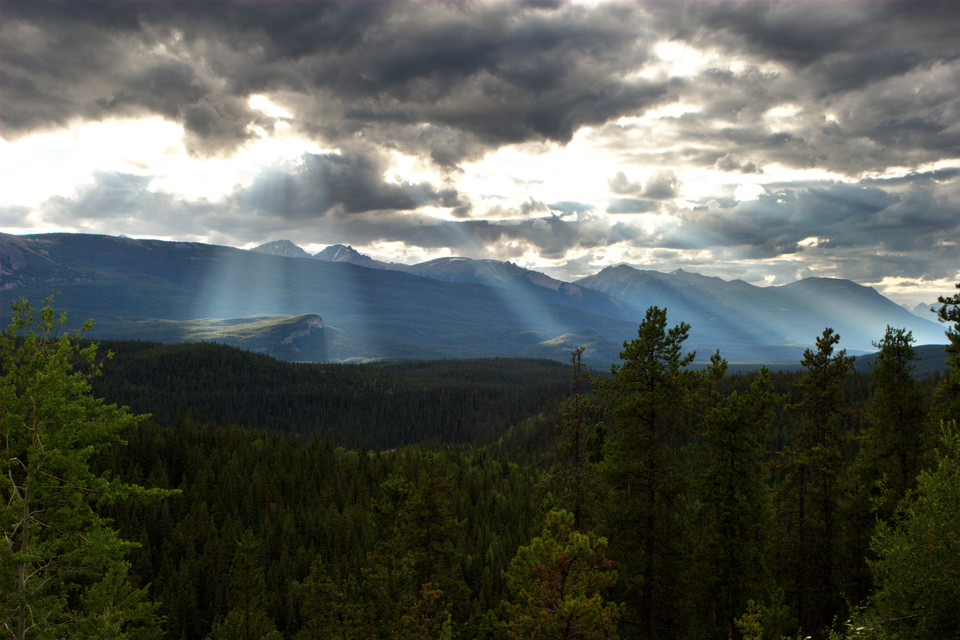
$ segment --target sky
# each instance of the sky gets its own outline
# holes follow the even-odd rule
[[[784,284],[810,276],[850,278],[908,306],[953,294],[960,267],[960,2],[868,2],[254,2],[50,2],[0,1],[0,232],[22,234],[66,231],[212,243],[246,248],[285,238],[313,253],[340,242],[380,260],[413,263],[448,255],[507,260],[569,282],[621,263],[661,271],[684,270],[762,285]]]

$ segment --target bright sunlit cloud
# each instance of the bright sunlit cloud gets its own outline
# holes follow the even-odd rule
[[[754,183],[744,183],[738,185],[734,191],[734,197],[736,200],[743,201],[755,200],[768,193],[762,185]]]

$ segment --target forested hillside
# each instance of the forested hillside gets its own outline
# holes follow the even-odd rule
[[[343,367],[290,365],[224,347],[116,343],[113,362],[75,334],[62,335],[54,312],[15,305],[14,323],[3,336],[3,485],[0,616],[10,637],[267,638],[660,638],[960,638],[960,557],[955,552],[960,494],[960,294],[944,299],[942,318],[950,323],[947,372],[920,379],[913,375],[917,357],[910,332],[888,328],[868,371],[857,373],[839,335],[826,328],[794,372],[730,374],[719,352],[706,370],[693,370],[686,323],[670,324],[666,310],[651,307],[608,376],[593,381],[578,349],[560,374],[549,362],[508,360],[401,363]],[[156,414],[151,420],[94,400],[87,380],[104,362],[95,392]]]
[[[227,346],[212,344],[165,345],[143,342],[103,342],[101,346],[114,352],[114,357],[104,362],[103,374],[93,381],[95,394],[139,412],[151,414],[153,421],[168,427],[187,417],[196,422],[255,427],[291,434],[328,439],[336,445],[385,449],[405,444],[478,444],[499,436],[512,424],[544,410],[570,392],[568,368],[551,360],[500,359],[388,362],[357,365],[293,364]]]

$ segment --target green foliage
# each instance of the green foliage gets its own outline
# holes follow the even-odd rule
[[[856,637],[891,638],[906,640],[934,638],[960,638],[960,508],[960,433],[956,422],[942,424],[941,445],[934,468],[920,473],[915,494],[908,495],[898,506],[898,517],[890,522],[879,522],[871,547],[877,558],[869,563],[876,579],[877,591],[858,623],[864,627]]]
[[[935,469],[919,474],[927,447],[916,426],[938,380],[916,380],[911,334],[889,328],[868,374],[855,372],[830,329],[805,354],[802,371],[730,375],[718,352],[702,375],[689,370],[693,355],[682,353],[689,326],[667,327],[666,311],[651,307],[611,375],[588,394],[588,374],[573,351],[574,391],[565,403],[553,402],[571,388],[561,366],[516,360],[384,363],[360,366],[294,365],[215,345],[119,344],[123,356],[102,385],[165,414],[161,422],[144,421],[90,398],[89,379],[99,369],[95,354],[74,336],[53,336],[58,321],[45,308],[48,338],[8,330],[3,339],[3,506],[0,557],[0,622],[12,630],[27,596],[52,625],[26,637],[155,638],[161,613],[170,639],[270,638],[355,640],[553,638],[794,638],[797,630],[815,637],[958,637],[947,612],[958,600],[955,560],[958,446],[955,427]],[[84,539],[43,528],[30,533],[28,553],[19,552],[21,522],[52,522],[63,531],[83,531]],[[170,500],[136,501],[141,485],[182,491]],[[35,569],[49,572],[32,593],[18,592],[18,579]],[[401,441],[419,444],[384,451],[336,447],[338,443],[395,445]],[[484,447],[431,448],[424,442],[467,443],[493,441]],[[868,557],[875,557],[876,593],[870,601]],[[566,507],[549,513],[539,533],[533,531],[544,507]],[[38,463],[59,478],[29,476]],[[886,520],[869,543],[876,515]],[[20,508],[45,492],[43,505]],[[136,589],[137,575],[153,586]]]
[[[91,458],[113,445],[122,444],[121,433],[143,420],[114,405],[106,405],[91,395],[89,378],[98,372],[96,345],[80,346],[79,333],[57,335],[67,320],[64,315],[57,316],[48,298],[37,317],[27,301],[13,302],[12,322],[0,337],[0,529],[0,627],[14,638],[148,638],[160,635],[155,604],[148,601],[145,590],[135,588],[125,556],[136,544],[122,539],[102,512],[100,507],[134,498],[160,495],[106,474],[97,475],[90,469]]]
[[[324,638],[330,640],[345,640],[356,637],[355,632],[364,627],[361,612],[348,591],[350,584],[345,588],[337,584],[330,574],[320,555],[316,554],[309,573],[303,582],[298,584],[301,616],[303,624],[296,636],[296,640],[312,640],[316,638]]]
[[[781,557],[785,560],[780,570],[796,608],[799,624],[805,633],[818,633],[829,626],[835,613],[841,610],[842,602],[837,584],[840,530],[838,518],[840,481],[843,468],[844,416],[843,380],[852,372],[853,358],[846,357],[844,349],[833,353],[840,337],[828,328],[816,341],[817,351],[806,349],[802,363],[805,370],[798,383],[800,401],[792,408],[801,418],[792,442],[782,455],[786,477],[779,496],[779,517],[784,530],[781,542]]]
[[[548,473],[551,486],[556,489],[559,504],[574,514],[574,528],[581,531],[592,519],[591,505],[596,504],[600,490],[594,462],[601,447],[598,436],[601,432],[596,427],[600,412],[590,395],[590,374],[581,359],[585,348],[581,346],[571,351],[573,375],[573,395],[564,402],[560,410],[559,421],[560,433],[556,448],[556,461]]]
[[[112,342],[117,356],[104,366],[104,374],[96,383],[97,394],[142,411],[150,411],[155,421],[170,427],[186,416],[201,423],[234,424],[309,437],[320,437],[345,447],[391,448],[405,444],[476,444],[494,439],[512,424],[558,403],[570,389],[563,365],[545,360],[504,359],[375,363],[359,365],[291,363],[217,344],[161,345],[150,343]]]
[[[612,640],[616,638],[616,629],[621,606],[604,600],[600,591],[615,583],[616,575],[612,563],[604,557],[607,540],[589,533],[575,531],[573,514],[564,510],[548,512],[542,532],[527,545],[520,548],[505,575],[510,598],[503,603],[503,626],[509,638],[519,640],[559,640],[576,638],[586,640]]]
[[[771,505],[767,481],[768,471],[763,461],[763,448],[759,439],[760,434],[771,418],[774,406],[784,399],[771,392],[769,371],[762,369],[744,393],[735,391],[726,396],[714,390],[700,423],[702,471],[696,485],[696,511],[693,537],[697,576],[697,611],[710,613],[698,617],[701,637],[731,638],[737,630],[736,618],[757,598],[763,597],[769,579],[766,566],[771,520]],[[718,382],[723,376],[727,364],[716,354],[705,376],[708,382]]]
[[[918,383],[912,376],[913,362],[918,358],[912,346],[913,338],[909,331],[888,327],[883,340],[874,344],[880,351],[870,368],[876,388],[867,408],[869,426],[862,437],[857,466],[878,490],[877,509],[883,519],[888,517],[894,506],[912,486],[921,465],[926,447],[924,428],[926,420],[923,394]]]
[[[624,343],[620,364],[612,367],[613,376],[600,387],[615,421],[615,429],[607,440],[599,472],[608,489],[603,526],[611,542],[611,553],[617,564],[621,580],[621,593],[627,605],[625,616],[636,624],[640,638],[668,638],[676,635],[680,622],[677,609],[682,569],[680,558],[685,533],[683,496],[685,482],[681,454],[685,434],[684,407],[696,378],[684,368],[693,362],[694,354],[681,354],[690,327],[684,323],[667,329],[666,310],[651,306],[638,329],[638,339]]]
[[[941,306],[937,313],[940,322],[951,323],[946,332],[949,343],[946,347],[947,355],[947,364],[949,368],[937,390],[934,400],[935,404],[933,412],[933,420],[955,420],[960,419],[960,291],[951,296],[942,296],[937,299]],[[956,283],[956,288],[960,290],[960,283]]]
[[[208,640],[281,640],[282,636],[276,628],[266,611],[266,589],[264,577],[258,556],[259,543],[251,530],[246,530],[237,542],[228,578],[228,601],[232,607],[223,620],[215,622]]]
[[[735,621],[736,627],[742,636],[742,640],[763,640],[763,628],[761,615],[759,607],[753,599],[748,601],[746,612]]]

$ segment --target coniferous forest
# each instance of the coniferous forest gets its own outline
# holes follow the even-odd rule
[[[336,365],[290,364],[220,345],[93,344],[64,326],[49,300],[38,310],[21,300],[2,338],[0,408],[0,636],[14,638],[322,639],[503,638],[759,639],[798,638],[960,638],[960,293],[939,299],[948,337],[948,370],[920,379],[912,334],[892,327],[876,339],[877,356],[867,372],[856,372],[839,335],[827,327],[803,357],[800,371],[732,373],[718,351],[704,368],[684,346],[690,326],[670,323],[667,310],[651,306],[609,372],[590,372],[575,349],[567,366],[545,361],[505,359]]]

